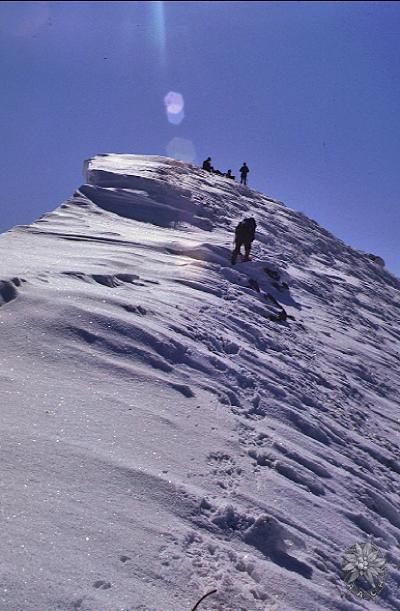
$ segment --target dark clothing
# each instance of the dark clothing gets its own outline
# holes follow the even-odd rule
[[[249,171],[249,169],[246,163],[244,163],[242,167],[240,169],[241,179],[240,184],[248,185],[247,184],[247,175]]]
[[[226,177],[231,179],[234,180],[235,180],[235,176],[232,175],[231,170],[228,170],[226,174],[225,175]]]
[[[237,226],[235,230],[235,238],[243,241],[244,242],[249,241],[247,242],[252,242],[255,237],[256,223],[253,217],[247,218],[240,222]]]
[[[213,169],[210,162],[211,161],[210,157],[203,162],[202,169],[208,171],[208,172],[212,172]]]
[[[243,245],[245,249],[245,254],[244,261],[249,260],[251,249],[251,244],[255,237],[256,223],[254,218],[247,218],[240,222],[237,226],[235,230],[235,247],[232,253],[231,262],[235,265],[237,257],[240,253],[241,247]]]
[[[241,246],[243,245],[245,249],[245,256],[243,260],[245,261],[249,260],[251,249],[251,242],[245,242],[237,240],[235,242],[235,247],[232,253],[231,260],[232,264],[235,264],[238,255],[241,254]]]

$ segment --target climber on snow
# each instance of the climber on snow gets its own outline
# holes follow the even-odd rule
[[[249,261],[252,243],[255,239],[256,221],[252,216],[241,221],[237,226],[235,230],[235,246],[231,258],[231,263],[234,265],[236,262],[237,257],[240,253],[241,247],[243,245],[245,250],[245,254],[242,260],[245,261]]]
[[[249,171],[249,169],[245,161],[242,166],[239,171],[240,171],[241,178],[240,183],[241,184],[247,185],[247,175]]]
[[[207,171],[209,172],[212,172],[213,170],[213,168],[211,164],[211,157],[209,157],[203,162],[202,169]]]

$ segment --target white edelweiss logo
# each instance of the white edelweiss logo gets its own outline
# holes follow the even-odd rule
[[[344,580],[348,589],[361,598],[370,598],[376,596],[382,589],[384,585],[385,569],[386,564],[383,556],[379,549],[371,542],[363,544],[357,543],[345,552],[343,556],[343,563],[342,567],[344,574]]]

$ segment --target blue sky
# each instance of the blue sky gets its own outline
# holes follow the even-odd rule
[[[0,231],[29,222],[66,200],[82,182],[82,160],[98,153],[178,154],[193,155],[195,164],[210,155],[216,168],[236,172],[244,160],[250,165],[249,185],[307,214],[348,244],[384,257],[389,269],[400,276],[399,246],[400,196],[399,173],[400,133],[400,2],[96,2],[4,2],[0,4],[0,61],[1,95],[0,134],[3,154],[0,166],[1,196]],[[180,93],[185,104],[179,125],[169,122],[163,99],[169,91]]]

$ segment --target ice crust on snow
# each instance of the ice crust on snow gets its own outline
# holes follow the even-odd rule
[[[261,193],[188,164],[164,157],[113,154],[96,156],[84,163],[84,182],[68,201],[30,225],[18,226],[0,236],[0,332],[2,440],[1,444],[3,541],[0,611],[190,611],[204,594],[216,588],[199,609],[211,611],[308,611],[400,608],[399,582],[400,384],[399,361],[400,281],[384,269],[381,258],[352,249],[306,216]],[[386,556],[386,585],[377,599],[365,603],[347,591],[341,578],[341,557],[349,547],[370,537]],[[258,224],[252,263],[228,264],[235,224],[245,216],[254,216]]]

